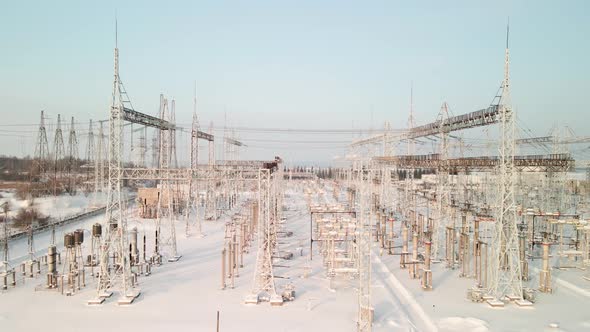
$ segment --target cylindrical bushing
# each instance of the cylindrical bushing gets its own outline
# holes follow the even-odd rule
[[[56,274],[57,272],[56,258],[57,254],[57,250],[55,246],[52,245],[48,247],[47,263],[48,267],[48,273]]]
[[[84,239],[84,230],[80,229],[74,231],[74,240],[76,245],[79,245],[83,243]]]
[[[64,245],[66,248],[70,248],[74,247],[75,244],[74,235],[73,233],[66,233],[64,236]]]
[[[98,223],[97,223],[92,226],[92,235],[95,237],[100,237],[102,234],[102,225]]]

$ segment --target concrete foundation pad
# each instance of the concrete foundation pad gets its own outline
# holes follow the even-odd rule
[[[513,302],[518,305],[520,307],[532,307],[533,305],[533,303],[527,300],[524,300],[520,299]]]
[[[128,305],[132,304],[135,299],[134,297],[121,297],[117,302],[118,305]]]
[[[129,305],[133,303],[136,298],[138,298],[141,293],[139,290],[134,290],[130,292],[125,296],[122,296],[117,302],[118,305]]]
[[[506,298],[510,300],[511,301],[516,301],[522,299],[522,297],[520,297],[512,295],[506,295]]]
[[[275,295],[271,297],[270,301],[269,301],[271,306],[282,306],[284,302],[282,296],[278,295]]]
[[[90,305],[100,305],[105,302],[105,298],[97,297],[98,298],[91,299],[87,301],[87,304]]]
[[[111,297],[113,293],[108,291],[103,291],[105,292],[101,292],[98,296],[98,297],[103,299],[103,300],[107,298],[110,298]]]
[[[259,300],[258,295],[254,294],[250,294],[245,297],[244,303],[247,304],[258,304]]]
[[[496,299],[492,299],[485,301],[492,307],[504,307],[505,303],[501,301]]]

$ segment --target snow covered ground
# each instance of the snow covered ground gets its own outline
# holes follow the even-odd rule
[[[17,214],[19,209],[32,207],[36,208],[43,216],[47,216],[52,218],[59,219],[83,212],[95,207],[103,206],[106,199],[106,194],[100,193],[96,196],[93,194],[87,195],[80,193],[73,195],[66,195],[41,197],[30,200],[21,200],[16,197],[14,192],[10,191],[1,191],[0,205],[8,202],[10,207],[9,216],[13,216]]]
[[[244,266],[235,282],[235,289],[220,290],[221,251],[223,244],[225,216],[220,220],[203,222],[204,238],[184,235],[184,221],[177,221],[178,250],[182,257],[180,261],[153,268],[152,275],[138,279],[142,294],[132,305],[124,307],[116,305],[117,294],[100,306],[87,306],[87,300],[95,296],[96,282],[87,274],[87,287],[74,296],[66,297],[54,291],[34,291],[34,287],[44,282],[44,276],[26,280],[25,284],[0,293],[0,331],[36,331],[42,329],[69,331],[215,331],[217,310],[220,312],[220,331],[356,331],[357,301],[357,280],[341,282],[333,290],[326,276],[319,253],[315,252],[313,261],[309,260],[309,226],[310,218],[302,191],[291,187],[287,190],[285,230],[295,233],[292,237],[280,239],[280,250],[294,252],[293,260],[280,261],[274,271],[279,292],[288,281],[295,286],[296,299],[279,307],[272,307],[267,303],[249,306],[242,303],[252,287],[256,252],[256,242],[244,259]],[[374,245],[372,268],[372,303],[375,310],[373,331],[579,331],[590,330],[589,297],[578,291],[557,285],[554,294],[540,294],[534,308],[521,308],[511,305],[496,310],[485,304],[471,303],[466,297],[466,290],[473,284],[473,279],[458,278],[459,270],[446,270],[442,264],[433,264],[433,290],[428,292],[422,290],[418,279],[410,279],[407,270],[399,269],[399,256],[382,255]],[[130,218],[129,227],[137,227],[140,235],[148,234],[148,256],[153,248],[153,220],[141,220]],[[75,225],[69,225],[57,230],[57,243],[62,244],[63,233],[78,228],[87,228],[104,217],[94,217]],[[11,244],[11,256],[24,258],[27,253],[26,239],[20,239]],[[561,271],[553,277],[573,282],[583,289],[587,289],[571,271]],[[35,246],[42,254],[49,243],[49,234],[45,233],[35,237]],[[327,185],[323,199],[330,196],[331,187]],[[311,267],[311,273],[304,278],[305,267]],[[550,323],[558,323],[560,328],[549,328]],[[89,244],[87,240],[85,250],[87,254]],[[303,248],[302,256],[296,248]]]
[[[58,329],[62,331],[128,331],[132,330],[155,331],[174,329],[178,331],[215,331],[217,310],[220,310],[220,331],[353,331],[356,325],[357,295],[354,281],[336,290],[331,289],[319,257],[311,262],[311,273],[304,279],[304,267],[309,265],[307,246],[309,239],[309,214],[305,213],[306,206],[301,193],[293,193],[289,209],[285,214],[287,218],[286,229],[294,232],[293,237],[281,239],[281,250],[289,250],[295,253],[297,247],[303,247],[303,255],[295,254],[294,259],[279,263],[290,267],[275,267],[275,274],[283,278],[277,279],[277,289],[281,290],[284,284],[291,282],[295,285],[296,299],[280,307],[271,307],[267,302],[256,305],[246,305],[242,303],[252,287],[255,256],[255,247],[245,257],[245,268],[241,270],[234,289],[220,290],[221,249],[223,244],[224,220],[203,223],[205,237],[200,238],[184,236],[184,225],[180,220],[177,224],[178,246],[182,259],[153,269],[153,275],[140,278],[141,295],[132,306],[120,307],[115,303],[115,296],[100,307],[87,306],[86,301],[95,296],[95,282],[89,277],[89,285],[79,293],[71,297],[62,296],[56,292],[42,291],[35,292],[34,287],[42,283],[45,278],[27,279],[25,284],[0,294],[0,325],[2,331],[31,331],[43,328]],[[409,330],[413,326],[391,294],[391,289],[384,280],[375,282],[375,300],[379,303],[376,315],[376,331]],[[62,242],[64,231],[82,227],[87,228],[101,218],[97,217],[58,231],[58,243]],[[10,246],[13,256],[26,256],[26,238]],[[49,235],[45,234],[35,238],[35,247],[44,249],[49,241]],[[149,237],[153,225],[130,222],[130,227],[137,226],[141,234],[145,231]],[[153,245],[148,239],[148,248]]]

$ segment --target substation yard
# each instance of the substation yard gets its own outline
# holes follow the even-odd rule
[[[161,266],[152,268],[152,275],[138,279],[141,295],[129,306],[117,305],[115,294],[99,306],[90,306],[86,302],[96,294],[96,279],[90,276],[90,268],[86,267],[86,286],[71,296],[62,295],[58,290],[35,290],[44,286],[46,267],[42,266],[41,275],[31,278],[17,277],[17,286],[0,293],[0,325],[3,331],[35,331],[48,327],[65,331],[159,331],[171,329],[182,331],[215,331],[218,310],[220,315],[220,331],[301,331],[354,330],[356,326],[357,294],[355,280],[343,280],[333,290],[326,275],[319,254],[309,263],[309,228],[310,216],[302,191],[292,186],[287,191],[284,230],[294,232],[291,237],[279,238],[280,250],[294,252],[293,260],[279,260],[275,264],[289,267],[274,267],[277,289],[281,289],[288,281],[294,285],[297,299],[280,307],[272,307],[267,303],[252,305],[243,304],[252,287],[256,255],[256,244],[244,256],[244,268],[240,270],[233,289],[228,285],[221,290],[221,251],[223,246],[225,222],[230,218],[225,214],[219,220],[203,222],[204,237],[177,235],[178,252],[183,256],[178,262],[164,262]],[[385,277],[374,280],[374,300],[377,305],[374,329],[388,331],[394,328],[427,330],[427,325],[406,312]],[[103,221],[104,216],[100,216],[56,230],[56,243],[59,251],[63,253],[63,234],[81,228],[89,230],[93,224]],[[153,246],[153,220],[139,220],[129,217],[128,228],[137,227],[140,234],[148,234],[147,244],[149,252]],[[27,257],[27,239],[23,238],[10,243],[11,256],[19,258],[15,265]],[[49,231],[35,235],[36,255],[41,256],[51,241]],[[177,223],[177,232],[181,234],[184,224],[180,219]],[[84,254],[88,251],[89,243],[82,245]],[[375,275],[381,274],[377,266]]]
[[[267,302],[252,304],[243,303],[253,286],[257,244],[255,240],[243,256],[243,268],[239,268],[232,287],[230,278],[225,279],[226,289],[222,289],[221,262],[227,223],[236,214],[243,213],[251,193],[244,193],[232,211],[226,211],[217,221],[203,221],[202,236],[196,236],[193,224],[188,236],[184,232],[184,221],[176,220],[178,254],[183,256],[176,262],[163,262],[161,266],[153,266],[151,275],[138,277],[138,286],[142,294],[130,305],[117,305],[117,293],[97,307],[86,302],[96,296],[97,278],[92,276],[90,267],[85,268],[86,285],[70,296],[62,295],[59,289],[48,290],[44,288],[46,267],[42,265],[41,274],[32,279],[17,275],[17,285],[0,293],[0,325],[3,331],[35,331],[43,329],[66,331],[215,331],[219,312],[219,331],[351,331],[357,329],[358,293],[358,276],[329,276],[319,246],[315,243],[312,261],[309,254],[310,216],[308,201],[313,205],[336,205],[332,183],[315,184],[315,195],[303,194],[311,181],[285,181],[284,219],[279,232],[292,232],[291,236],[278,238],[279,253],[293,252],[293,259],[274,259],[275,286],[279,294],[287,284],[293,284],[296,298],[279,306],[272,306]],[[378,242],[372,241],[371,268],[371,303],[374,309],[373,331],[523,331],[527,330],[574,331],[590,330],[590,319],[585,309],[590,302],[590,294],[573,270],[554,274],[555,285],[553,294],[541,294],[533,307],[519,307],[513,304],[500,308],[493,308],[483,303],[473,303],[466,298],[466,291],[474,282],[473,278],[459,278],[459,269],[446,269],[444,262],[432,264],[432,291],[423,291],[419,279],[411,279],[407,269],[400,269],[400,256],[395,254],[401,246],[401,238],[396,236],[392,255],[379,248]],[[146,233],[147,255],[151,255],[154,247],[154,220],[136,218],[134,208],[128,208],[128,229],[137,227],[140,238]],[[63,256],[63,235],[76,229],[91,229],[93,224],[103,221],[104,216],[97,216],[56,230],[56,246]],[[17,265],[27,257],[27,238],[21,238],[10,243],[11,255],[18,258],[10,263]],[[40,257],[49,244],[50,235],[48,231],[35,235],[35,254]],[[88,241],[81,246],[84,255],[90,250]],[[161,255],[168,257],[170,248],[162,247]],[[343,201],[346,195],[343,189],[338,198]],[[557,324],[560,328],[549,328],[550,324]],[[402,231],[394,228],[396,235]]]

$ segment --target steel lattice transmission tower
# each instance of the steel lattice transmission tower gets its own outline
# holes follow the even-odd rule
[[[215,164],[215,146],[214,141],[209,141],[208,148],[208,163],[210,166],[214,166]],[[213,136],[214,126],[213,122],[210,122],[208,133]]]
[[[171,102],[169,121],[172,125],[173,123],[172,129],[169,130],[170,140],[170,166],[173,168],[178,168],[178,163],[176,145],[175,112],[175,101],[174,98]]]
[[[153,167],[157,168],[161,166],[160,156],[161,152],[161,141],[163,133],[161,129],[156,129],[154,136],[152,148]],[[160,94],[160,104],[158,117],[163,120],[163,115],[164,117],[163,111],[164,103],[166,102],[163,94]]]
[[[509,66],[508,29],[507,31],[505,58],[504,79],[502,85],[502,93],[498,103],[499,109],[499,119],[501,139],[499,150],[500,163],[498,171],[497,198],[495,209],[495,229],[493,233],[491,251],[489,294],[496,300],[513,299],[523,301],[523,290],[519,257],[519,248],[517,224],[517,215],[515,199],[515,178],[516,172],[514,166],[515,138],[514,134],[515,122],[515,116],[511,103],[510,89]]]
[[[281,305],[283,301],[282,297],[277,294],[274,278],[273,267],[273,257],[276,245],[276,232],[277,216],[275,203],[277,203],[275,195],[278,188],[273,188],[273,175],[271,169],[259,169],[258,180],[258,204],[259,214],[258,231],[258,243],[257,256],[253,287],[251,293],[245,299],[245,303],[257,303],[262,300],[268,300],[273,305]]]
[[[93,164],[96,158],[94,135],[94,131],[93,122],[91,118],[89,122],[88,136],[87,143],[85,160],[87,165],[87,180],[89,179],[89,175],[90,165]]]
[[[45,123],[44,111],[41,111],[41,116],[35,151],[34,170],[41,178],[47,171],[48,163],[50,156],[49,148],[46,130]]]
[[[406,169],[406,175],[404,181],[404,206],[408,207],[413,205],[414,199],[414,174],[413,169]],[[414,110],[413,97],[413,85],[412,83],[410,94],[410,111],[408,119],[408,131],[411,131],[415,126]],[[407,154],[411,155],[415,154],[415,143],[413,139],[408,139],[407,146]],[[406,214],[406,223],[410,223],[414,222],[410,220]]]
[[[6,278],[7,278],[8,274],[13,272],[11,265],[10,267],[9,242],[8,221],[9,203],[5,201],[0,207],[4,215],[4,219],[2,223],[3,224],[2,245],[2,250],[3,254],[2,256],[2,260],[0,260],[0,276]],[[14,277],[13,280],[14,283]]]
[[[172,187],[172,183],[169,179],[169,174],[171,159],[171,151],[170,146],[172,139],[171,129],[169,132],[162,132],[160,136],[160,167],[163,179],[160,183],[160,194],[158,200],[158,207],[156,223],[157,237],[158,243],[171,246],[172,251],[168,261],[173,262],[178,260],[181,256],[178,255],[177,250],[175,224],[175,215],[174,208],[175,196]],[[164,97],[161,109],[161,120],[167,120],[168,116],[168,101]],[[168,222],[170,229],[165,241],[160,241],[162,234],[161,229],[162,221]],[[160,256],[160,253],[155,254]]]
[[[94,161],[95,169],[94,168],[95,174],[95,193],[102,192],[104,189],[104,170],[105,166],[104,163],[104,128],[103,123],[106,121],[102,120],[104,121],[99,121],[99,127],[98,138],[97,136],[98,141],[96,153],[96,157]]]
[[[156,130],[151,140],[152,158],[152,167],[157,168],[159,164],[159,130]]]
[[[217,218],[217,203],[216,180],[209,178],[207,181],[207,186],[205,208],[205,219],[216,220]],[[215,164],[215,144],[214,140],[210,140],[208,146],[208,162],[209,170],[213,171]],[[209,134],[213,136],[213,122],[211,122],[209,128]]]
[[[163,196],[166,195],[166,200],[170,201],[170,193],[165,186],[163,181],[157,179],[156,183],[156,187],[159,187],[158,192],[157,210],[156,215],[155,226],[156,232],[155,237],[156,237],[155,241],[158,245],[156,246],[152,257],[157,264],[160,264],[162,259],[162,254],[160,251],[162,241],[161,226],[162,215],[168,211],[168,203],[166,202],[165,212],[163,206],[165,202]],[[163,133],[161,129],[157,127],[155,134],[153,147],[155,150],[157,142],[157,151],[154,155],[155,168],[162,169],[162,175],[166,177],[169,173],[168,170],[169,154],[166,133]],[[160,97],[160,101],[158,114],[158,118],[162,120],[166,119],[166,113],[168,101],[161,92]]]
[[[372,219],[372,203],[373,171],[361,162],[358,171],[357,189],[359,201],[357,219],[359,227],[358,255],[359,259],[359,281],[358,304],[357,330],[363,332],[372,330],[372,313],[373,309],[371,306],[371,229],[373,228]]]
[[[127,223],[123,212],[122,187],[123,126],[123,114],[126,108],[133,110],[132,106],[119,76],[119,58],[117,42],[114,51],[114,77],[112,99],[109,115],[109,141],[108,174],[108,195],[106,211],[105,233],[101,249],[99,277],[97,291],[97,298],[89,300],[89,304],[102,304],[104,299],[111,296],[112,290],[119,292],[121,297],[117,303],[122,304],[130,304],[139,294],[139,290],[133,288],[127,240]],[[110,264],[109,260],[112,255],[115,259],[114,264]]]
[[[441,244],[445,241],[441,241],[441,237],[448,223],[453,222],[453,218],[448,218],[447,210],[449,205],[449,175],[446,167],[442,166],[437,169],[436,208],[437,219],[436,224],[432,230],[432,257],[435,261],[439,259],[439,251],[442,247]],[[444,161],[449,157],[449,128],[445,125],[448,121],[448,106],[446,102],[442,104],[439,114],[438,121],[441,123],[439,137],[440,135],[440,142],[439,149],[440,159]]]
[[[68,138],[68,149],[67,154],[68,158],[67,167],[69,185],[68,190],[72,195],[75,191],[75,187],[76,183],[75,179],[76,177],[72,173],[78,171],[79,153],[78,140],[77,135],[75,130],[75,126],[74,117],[71,117],[70,128]]]
[[[134,130],[141,132],[140,133],[138,146],[137,157],[136,155],[137,161],[137,166],[140,167],[147,167],[146,161],[147,147],[147,125],[142,127]]]
[[[407,124],[408,126],[408,130],[412,130],[415,126],[414,110],[413,97],[413,84],[411,85],[410,104],[410,111]],[[415,153],[415,143],[413,139],[408,139],[407,144],[407,155],[411,155]]]
[[[94,149],[94,127],[92,124],[92,119],[90,119],[90,123],[88,125],[88,139],[86,142],[86,159],[85,157],[86,165],[86,192],[90,192],[92,187],[90,180],[90,166],[96,167],[96,165],[93,165],[96,157]],[[96,170],[95,173],[96,175]]]
[[[79,160],[79,151],[77,133],[76,135],[74,117],[72,117],[71,120],[70,129],[68,139],[68,156],[69,160],[68,165],[68,172],[74,171],[78,160]]]
[[[188,192],[186,196],[187,207],[185,212],[186,228],[186,233],[189,234],[191,216],[194,216],[197,229],[197,235],[201,237],[202,233],[201,220],[199,216],[199,184],[198,180],[194,180],[192,176],[189,177]],[[195,92],[193,100],[193,114],[191,132],[190,151],[190,167],[193,172],[195,172],[198,166],[198,156],[199,124],[197,112],[196,83],[195,84]]]
[[[63,133],[61,127],[61,115],[58,113],[56,129],[54,137],[54,145],[53,143],[54,150],[53,155],[55,163],[55,170],[63,170],[63,161],[65,158],[65,150],[63,138]]]
[[[53,194],[57,195],[58,180],[63,174],[66,168],[64,164],[65,160],[65,151],[63,137],[63,133],[61,127],[61,115],[58,113],[57,124],[54,139],[54,151],[53,155],[54,161],[54,173]]]

